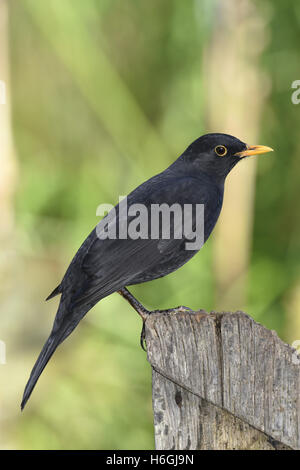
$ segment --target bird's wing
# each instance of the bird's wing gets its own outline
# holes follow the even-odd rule
[[[75,307],[88,303],[94,304],[102,298],[123,287],[130,284],[135,277],[143,278],[143,273],[147,274],[147,280],[151,280],[151,271],[167,257],[176,256],[178,251],[184,249],[185,238],[177,239],[172,238],[168,239],[138,239],[134,240],[130,238],[124,239],[99,239],[95,230],[93,239],[81,261],[81,273],[85,275],[85,282],[73,296],[72,303]],[[198,181],[193,178],[182,177],[151,180],[138,188],[128,198],[128,205],[135,203],[143,204],[148,208],[154,203],[171,205],[175,203],[183,204],[196,202],[205,204],[208,196],[199,187]],[[128,217],[128,225],[135,218]],[[158,276],[153,275],[153,279]]]
[[[131,283],[143,282],[172,272],[168,263],[172,264],[172,270],[176,269],[186,261],[183,244],[186,240],[173,238],[167,239],[110,239],[100,240],[95,228],[81,246],[72,261],[61,283],[50,295],[62,294],[59,307],[51,333],[42,350],[35,364],[25,389],[21,407],[24,407],[39,377],[55,350],[74,329],[86,313],[102,298]],[[153,203],[158,204],[164,203],[171,205],[175,203],[184,204],[205,203],[205,213],[204,222],[206,231],[208,225],[210,231],[218,215],[215,195],[211,193],[212,188],[190,177],[180,178],[170,178],[165,175],[158,175],[139,187],[128,196],[128,203],[142,203],[149,208]]]

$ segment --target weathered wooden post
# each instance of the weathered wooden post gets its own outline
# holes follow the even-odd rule
[[[243,312],[229,313],[207,313],[203,311],[195,312],[178,310],[175,315],[162,312],[155,312],[149,316],[145,325],[148,359],[152,367],[153,379],[153,405],[156,449],[300,449],[300,358],[294,349],[280,340],[275,332],[266,329]]]

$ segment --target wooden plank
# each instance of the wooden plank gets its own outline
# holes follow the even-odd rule
[[[243,312],[229,313],[214,313],[183,311],[181,309],[175,314],[156,312],[150,315],[146,322],[146,336],[148,359],[153,369],[153,403],[156,445],[157,449],[210,449],[249,448],[253,449],[300,448],[299,424],[300,360],[295,360],[295,350],[280,340],[275,332],[267,330]]]

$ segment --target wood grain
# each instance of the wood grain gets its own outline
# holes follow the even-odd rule
[[[281,341],[275,332],[267,330],[243,312],[229,313],[214,313],[183,311],[179,309],[175,314],[156,312],[150,315],[146,322],[146,337],[148,358],[153,370],[153,403],[156,449],[300,449],[299,395],[300,389],[300,359],[293,348]]]

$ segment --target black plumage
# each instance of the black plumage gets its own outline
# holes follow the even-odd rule
[[[105,297],[128,286],[159,278],[176,270],[188,261],[199,250],[185,250],[185,237],[176,240],[173,235],[168,240],[160,238],[156,239],[99,239],[95,228],[87,238],[77,252],[58,287],[50,294],[47,300],[61,293],[60,303],[51,333],[37,360],[25,389],[21,407],[23,409],[41,373],[57,347],[74,329],[87,312],[98,302]],[[250,155],[270,151],[270,148],[260,146],[250,147],[236,138],[226,134],[207,134],[194,141],[178,159],[165,170],[142,184],[129,194],[127,201],[128,207],[132,204],[139,203],[149,208],[154,204],[193,204],[204,204],[204,242],[207,240],[216,223],[222,208],[225,178],[234,166],[243,158]],[[117,222],[119,215],[116,205]]]

